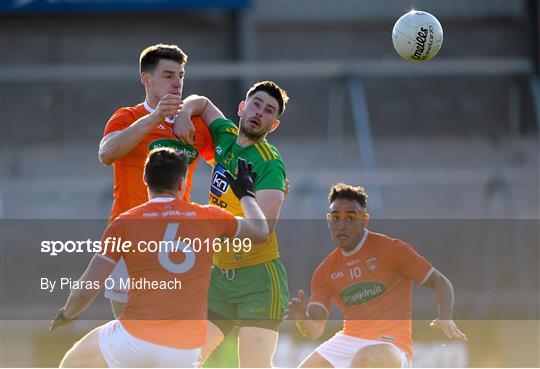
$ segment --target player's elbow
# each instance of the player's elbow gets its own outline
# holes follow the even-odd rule
[[[196,95],[197,94],[192,94],[184,99],[184,107],[193,109],[192,111],[193,115],[198,115],[202,114],[209,100],[206,96]]]
[[[269,235],[269,228],[267,222],[263,219],[261,219],[256,221],[257,222],[256,227],[256,232],[254,232],[253,238],[252,236],[252,241],[258,244],[263,243],[268,239]]]
[[[268,226],[265,219],[251,219],[239,218],[239,226],[241,227],[237,236],[248,239],[254,244],[258,244],[262,243],[266,241],[269,235]]]
[[[104,147],[102,146],[101,145],[98,152],[98,156],[99,160],[102,165],[110,165],[113,163],[114,159],[112,156],[111,152]]]
[[[251,238],[254,243],[258,244],[266,242],[267,238],[268,240],[269,233],[267,225],[266,227],[262,227],[258,229],[256,233],[254,234],[252,238]]]
[[[260,244],[264,243],[267,239],[267,237],[263,237],[255,236],[256,237],[251,237],[252,242],[256,244]]]

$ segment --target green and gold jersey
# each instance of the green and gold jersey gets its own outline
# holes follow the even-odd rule
[[[222,118],[214,120],[209,127],[215,146],[215,165],[211,180],[210,193],[210,203],[220,207],[237,216],[244,216],[239,200],[234,194],[228,183],[224,173],[226,169],[236,175],[238,158],[241,158],[253,164],[253,169],[257,174],[257,179],[255,185],[255,191],[266,189],[275,189],[284,191],[286,174],[285,166],[276,148],[265,140],[245,147],[237,145],[238,128],[233,122],[227,119]],[[231,269],[260,264],[280,257],[276,235],[273,231],[265,243],[252,245],[251,252],[221,252],[214,255],[214,263],[221,268]]]

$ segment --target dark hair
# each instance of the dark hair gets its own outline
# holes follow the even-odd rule
[[[269,81],[262,81],[254,84],[247,92],[246,96],[246,100],[248,99],[258,91],[262,91],[267,93],[271,96],[277,100],[279,107],[278,117],[284,112],[284,110],[289,98],[286,91],[279,87],[275,82]]]
[[[140,72],[153,72],[161,59],[174,61],[180,64],[184,64],[187,63],[188,56],[176,45],[156,44],[146,48],[141,52],[139,61],[140,67]]]
[[[171,148],[156,148],[150,152],[146,160],[145,167],[145,177],[148,187],[152,190],[157,192],[162,191],[173,191],[177,190],[180,180],[184,178],[186,175],[188,165],[186,155]]]
[[[337,199],[347,199],[356,201],[360,204],[362,208],[367,208],[367,200],[368,196],[364,188],[360,186],[356,187],[342,183],[339,183],[332,186],[328,196],[328,200],[330,204]]]

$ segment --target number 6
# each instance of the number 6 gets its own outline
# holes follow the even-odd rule
[[[169,255],[172,250],[168,250],[168,247],[164,250],[159,249],[158,260],[164,268],[172,273],[177,274],[184,273],[188,271],[194,266],[196,257],[190,246],[182,242],[178,241],[177,247],[180,246],[180,250],[185,256],[185,260],[179,264],[173,263],[170,259]],[[171,223],[167,225],[167,226],[163,240],[168,241],[175,240],[176,235],[179,227],[179,223]],[[189,251],[184,253],[184,250]]]

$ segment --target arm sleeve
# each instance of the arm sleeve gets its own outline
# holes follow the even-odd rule
[[[122,256],[122,252],[116,247],[112,248],[112,241],[107,246],[105,242],[108,237],[111,241],[113,237],[117,240],[125,240],[122,224],[121,218],[118,218],[111,223],[110,223],[104,232],[101,239],[101,252],[98,253],[100,256],[114,263],[118,262]]]
[[[198,116],[191,118],[195,128],[194,145],[195,149],[196,148],[206,161],[212,161],[214,158],[214,143],[211,135],[209,130],[207,126],[202,119]]]
[[[210,134],[215,146],[229,142],[233,139],[235,140],[238,135],[238,127],[231,121],[225,118],[218,118],[211,123],[209,127]]]
[[[130,112],[126,108],[121,108],[114,113],[109,120],[106,125],[104,130],[103,137],[113,132],[121,131],[129,126],[132,122],[133,118]]]
[[[414,250],[412,246],[402,241],[393,239],[389,242],[383,250],[383,258],[401,275],[413,281],[418,284],[421,284],[432,270],[432,266],[427,260]]]
[[[312,278],[311,285],[311,296],[310,300],[309,305],[316,304],[324,307],[328,314],[330,313],[331,304],[332,298],[332,294],[331,290],[326,282],[324,278],[325,272],[325,268],[319,266],[315,271]]]
[[[264,163],[264,167],[261,173],[257,173],[257,181],[255,187],[255,191],[266,189],[277,189],[283,191],[285,190],[285,183],[286,173],[284,163],[280,160],[271,160]]]

